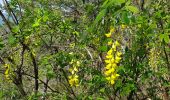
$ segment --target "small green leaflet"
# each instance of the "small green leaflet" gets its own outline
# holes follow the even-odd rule
[[[2,38],[0,36],[0,51],[4,46],[4,44]]]
[[[10,34],[8,38],[8,42],[10,45],[14,45],[16,43],[16,39],[11,33],[11,36]]]
[[[115,5],[122,5],[120,4],[125,3],[125,0],[106,0],[101,7],[106,9],[107,8],[112,5],[114,4]]]
[[[169,43],[170,39],[169,40],[169,35],[165,33],[166,34],[161,34],[160,37],[161,42],[163,40],[166,42],[164,43]]]
[[[133,6],[125,6],[125,9],[130,11],[134,13],[138,13],[139,11],[137,7]]]
[[[104,9],[100,11],[95,20],[94,23],[95,24],[98,22],[106,15],[107,9]]]
[[[107,50],[107,46],[102,46],[98,49],[101,51],[106,52]]]

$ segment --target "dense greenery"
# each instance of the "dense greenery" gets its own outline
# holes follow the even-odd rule
[[[170,41],[169,37],[170,33],[170,0],[8,0],[2,0],[3,4],[0,8],[0,16],[3,21],[0,27],[0,99],[3,100],[83,100],[162,100],[170,100]]]

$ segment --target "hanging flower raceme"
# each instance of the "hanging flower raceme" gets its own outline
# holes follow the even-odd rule
[[[115,40],[114,44],[111,40],[110,42],[109,40],[108,45],[111,45],[112,46],[108,52],[107,53],[105,61],[106,64],[104,73],[106,77],[106,78],[111,85],[113,85],[114,84],[116,79],[120,76],[119,73],[118,75],[116,70],[121,59],[121,57],[122,53],[117,50],[119,49],[117,49],[120,45],[117,40],[116,42]]]
[[[69,83],[72,87],[73,86],[79,86],[79,81],[77,73],[78,73],[78,67],[80,66],[80,62],[75,60],[72,60],[70,63],[70,65],[72,65],[71,69],[70,67],[69,70],[71,74],[69,77],[68,75]]]
[[[6,64],[4,65],[5,69],[6,69],[4,74],[6,79],[9,80],[10,80],[10,65],[8,64]]]
[[[151,68],[153,70],[157,72],[158,70],[159,59],[160,51],[159,51],[154,47],[155,48],[151,48],[149,52],[149,65]]]

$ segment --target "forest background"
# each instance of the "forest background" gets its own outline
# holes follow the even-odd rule
[[[3,100],[127,100],[170,100],[170,41],[169,37],[170,33],[170,0],[0,0],[0,59],[0,99]]]

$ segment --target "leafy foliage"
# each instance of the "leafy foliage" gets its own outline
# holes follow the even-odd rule
[[[16,100],[20,99],[33,100],[37,100],[41,99],[46,100],[68,100],[83,100],[112,100],[116,99],[139,100],[149,99],[158,100],[162,99],[166,100],[170,99],[169,93],[170,89],[169,77],[170,73],[170,55],[170,42],[169,38],[170,28],[169,0],[33,0],[4,0],[4,4],[0,9],[0,17],[3,19],[3,23],[0,27],[1,32],[0,41],[0,76],[3,80],[0,80],[0,99],[5,100]],[[113,80],[110,80],[112,84],[109,84],[105,73],[107,69],[106,64],[111,64],[112,67],[116,56],[109,52],[110,48],[115,49],[114,45],[112,45],[114,41],[119,41],[121,47],[116,49],[122,53],[116,63],[116,69],[112,70],[113,74],[119,76]],[[109,63],[105,63],[109,55]],[[5,67],[5,65],[9,65],[10,69]]]

